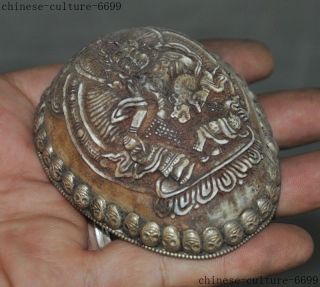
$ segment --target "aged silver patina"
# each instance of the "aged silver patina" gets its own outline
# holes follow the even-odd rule
[[[127,241],[159,253],[182,258],[195,259],[213,258],[231,251],[240,246],[267,225],[273,217],[279,197],[280,183],[278,148],[273,139],[270,128],[254,95],[248,88],[244,80],[216,55],[208,52],[198,43],[179,33],[154,27],[145,27],[119,31],[93,42],[76,54],[62,69],[44,93],[36,113],[34,133],[37,153],[50,180],[70,202],[88,218],[103,229]]]

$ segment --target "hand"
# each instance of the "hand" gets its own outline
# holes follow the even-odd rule
[[[49,66],[0,75],[0,281],[0,286],[123,286],[199,286],[199,279],[205,276],[219,278],[245,278],[277,273],[303,263],[310,257],[313,251],[312,238],[302,229],[293,225],[273,223],[243,246],[230,254],[212,260],[194,261],[175,259],[155,254],[120,240],[113,241],[102,250],[88,250],[88,229],[87,222],[60,194],[50,183],[42,170],[34,149],[32,139],[33,114],[42,92],[58,71],[61,66]],[[281,147],[290,147],[315,141],[320,138],[320,90],[297,90],[265,94],[260,99],[272,126],[275,138]],[[277,216],[288,216],[311,210],[320,207],[320,152],[311,153],[281,160],[282,188]],[[228,62],[249,82],[260,80],[269,75],[273,68],[273,59],[268,50],[261,44],[249,41],[208,41],[204,42],[208,48],[218,53]]]

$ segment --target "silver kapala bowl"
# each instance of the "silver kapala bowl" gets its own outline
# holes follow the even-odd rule
[[[48,88],[44,92],[35,115],[34,140],[37,152],[44,169],[52,183],[72,205],[91,221],[117,237],[157,253],[187,259],[208,259],[225,254],[236,249],[266,227],[275,213],[280,191],[280,177],[277,145],[273,138],[270,127],[254,95],[248,88],[246,82],[215,54],[209,52],[199,43],[180,33],[156,27],[144,27],[122,30],[103,37],[85,47],[66,63]]]

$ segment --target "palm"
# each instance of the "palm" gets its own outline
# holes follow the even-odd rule
[[[40,167],[33,148],[32,137],[32,123],[34,107],[23,92],[7,82],[2,80],[0,84],[1,104],[0,112],[1,116],[1,126],[0,130],[1,142],[0,156],[1,160],[0,167],[1,180],[0,184],[1,192],[1,208],[0,212],[1,224],[1,234],[0,239],[2,264],[9,276],[12,269],[15,275],[11,278],[14,286],[18,285],[33,286],[35,278],[46,280],[51,276],[65,273],[68,269],[68,263],[78,250],[85,249],[87,244],[86,231],[87,226],[84,219],[75,212],[50,184]],[[66,280],[66,278],[56,276],[57,280]],[[57,281],[51,284],[56,285]]]
[[[236,251],[221,258],[196,262],[180,260],[160,256],[123,242],[114,241],[99,252],[88,251],[88,235],[87,222],[57,191],[49,182],[40,165],[33,147],[32,136],[33,114],[41,92],[49,83],[59,68],[56,66],[3,75],[0,79],[0,204],[0,286],[51,286],[126,286],[128,278],[133,286],[191,286],[199,284],[199,279],[205,275],[212,277],[240,278],[274,273],[294,266],[305,261],[312,252],[312,241],[304,231],[296,227],[282,224],[272,224],[247,244]],[[300,97],[302,92],[297,92],[267,95],[262,101],[271,121],[275,135],[280,145],[287,146],[303,143],[316,139],[320,135],[319,127],[317,135],[314,120],[307,114],[319,108],[314,97],[316,91],[304,91],[304,98]],[[303,182],[298,182],[310,170],[318,170],[320,162],[318,153],[290,159],[282,163],[283,186],[278,215],[287,215],[305,211],[318,207],[320,196],[314,193],[305,199],[301,192],[305,189],[314,190],[319,181],[319,175],[313,173]],[[272,61],[267,51],[261,46],[254,43],[222,41],[206,42],[209,47],[216,50],[223,56],[249,81],[257,80],[266,76],[272,70]],[[280,115],[285,113],[280,109],[286,105],[294,109],[303,105],[309,109],[305,115],[301,114],[300,131],[295,131],[282,124]],[[275,252],[279,257],[269,256],[270,252]],[[285,242],[277,239],[288,238]],[[301,169],[296,169],[299,162]],[[295,249],[296,244],[301,248]]]

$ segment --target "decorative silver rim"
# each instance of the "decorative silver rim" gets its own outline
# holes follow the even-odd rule
[[[56,154],[51,145],[51,142],[47,134],[44,121],[45,117],[46,102],[45,101],[45,93],[39,105],[35,118],[34,132],[35,134],[35,145],[37,150],[37,154],[44,170],[51,182],[70,203],[85,216],[104,230],[109,232],[121,239],[154,252],[164,255],[186,259],[209,259],[224,255],[240,247],[268,225],[276,212],[277,206],[272,204],[272,209],[270,209],[266,218],[260,220],[261,223],[253,233],[247,234],[242,238],[241,242],[232,246],[227,246],[223,245],[221,249],[213,253],[195,254],[191,254],[184,252],[181,247],[179,252],[172,252],[165,250],[162,244],[160,244],[155,247],[144,245],[139,236],[132,238],[127,235],[125,230],[112,228],[103,220],[97,220],[92,213],[89,202],[85,207],[80,207],[76,204],[72,195],[65,188],[62,183],[62,172],[72,174],[76,183],[88,187],[87,191],[89,199],[99,198],[98,194],[90,188],[88,186],[86,182],[84,182],[70,170],[66,166],[60,158]],[[53,178],[52,174],[56,174],[50,171],[50,166],[54,165],[54,162],[61,164],[55,172],[59,172]],[[45,150],[50,151],[49,154],[44,155]],[[148,222],[142,219],[141,219],[144,223]],[[120,213],[125,213],[121,209]]]

